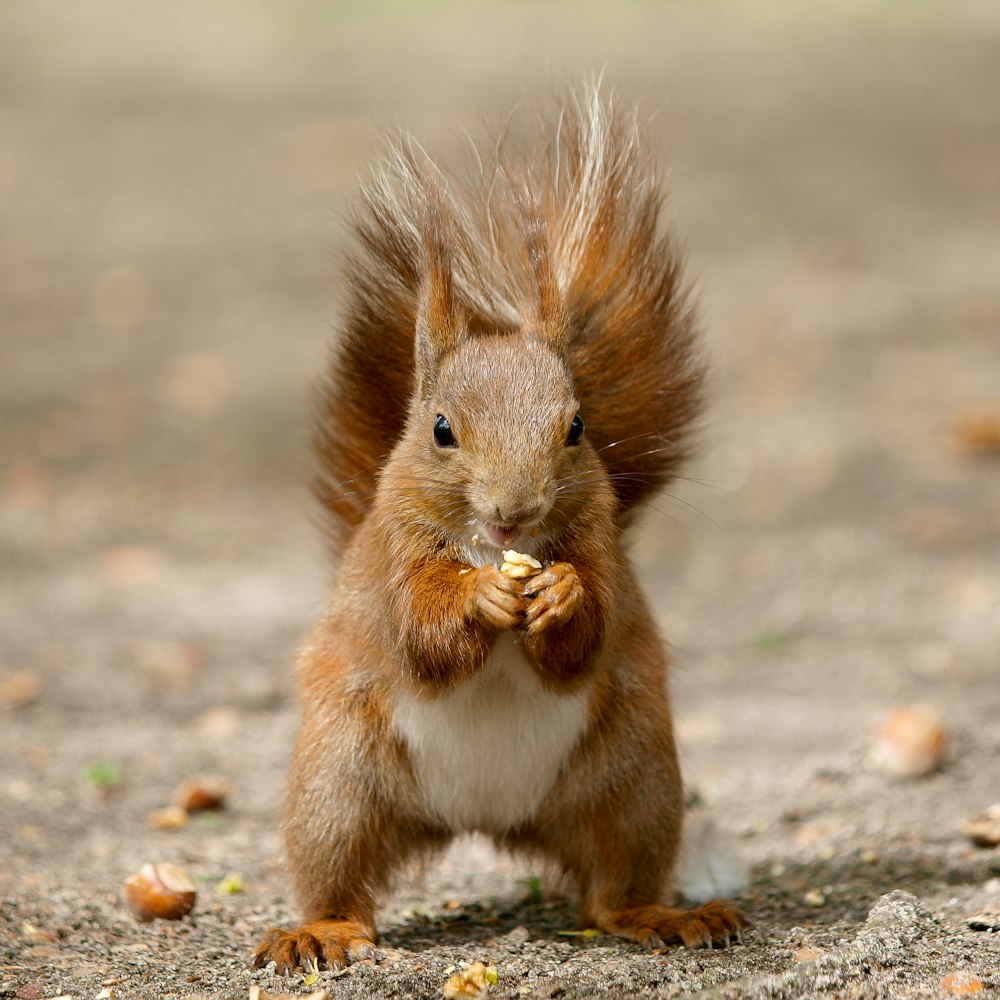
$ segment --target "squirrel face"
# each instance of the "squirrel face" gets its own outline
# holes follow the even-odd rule
[[[496,546],[534,548],[552,535],[555,524],[564,529],[606,476],[585,435],[584,422],[566,365],[550,346],[528,335],[514,333],[465,337],[442,361],[431,392],[416,410],[410,432],[428,472],[428,483],[448,483],[455,492],[455,503],[438,504],[432,512],[438,527],[457,540],[477,537]]]

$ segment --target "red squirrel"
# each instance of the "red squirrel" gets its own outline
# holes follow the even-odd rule
[[[726,944],[749,924],[739,909],[718,899],[688,911],[664,903],[680,841],[684,806],[667,689],[668,657],[621,544],[631,520],[687,456],[704,383],[692,307],[684,292],[677,250],[657,229],[662,196],[636,117],[590,89],[543,128],[539,146],[521,160],[502,150],[469,187],[451,183],[410,141],[399,140],[364,190],[356,222],[360,250],[350,262],[348,315],[324,387],[316,440],[321,469],[318,485],[340,566],[327,610],[301,651],[298,670],[303,716],[288,783],[284,827],[287,855],[304,921],[296,930],[270,929],[256,947],[256,965],[274,961],[282,972],[317,961],[333,968],[374,953],[376,901],[407,861],[444,846],[458,833],[480,831],[504,849],[528,852],[555,862],[579,890],[580,923],[651,946]],[[542,569],[519,580],[500,571],[504,549],[533,556]]]

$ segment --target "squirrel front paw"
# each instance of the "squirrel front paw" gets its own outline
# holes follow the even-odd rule
[[[496,630],[513,630],[522,623],[526,607],[520,582],[505,575],[496,566],[487,565],[470,571],[467,577],[469,589],[465,607],[466,617]]]
[[[539,635],[551,626],[565,624],[579,608],[584,596],[583,586],[574,567],[567,562],[556,562],[528,579],[523,583],[523,594],[529,601],[524,618],[524,627],[529,636]]]

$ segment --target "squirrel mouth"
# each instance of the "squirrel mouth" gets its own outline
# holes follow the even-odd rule
[[[491,542],[499,547],[508,546],[512,544],[522,534],[522,529],[520,525],[506,526],[496,525],[487,523],[485,526],[486,532]]]

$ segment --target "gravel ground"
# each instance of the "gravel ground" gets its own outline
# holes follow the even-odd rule
[[[494,960],[500,997],[939,997],[974,989],[1000,997],[1000,852],[972,845],[960,826],[1000,799],[1000,461],[968,422],[1000,410],[1000,21],[995,2],[496,4],[170,3],[38,0],[0,5],[0,998],[247,997],[249,988],[340,997],[438,997],[452,966]],[[634,533],[633,552],[675,657],[674,687],[686,775],[708,813],[752,865],[751,885],[741,899],[756,927],[728,951],[650,953],[611,938],[570,936],[576,911],[543,872],[470,839],[403,884],[382,910],[377,960],[313,982],[250,970],[250,947],[264,927],[295,920],[277,828],[282,782],[297,720],[288,667],[296,642],[319,613],[328,576],[306,492],[308,401],[339,306],[338,268],[351,192],[384,127],[404,123],[447,163],[528,95],[603,69],[605,79],[655,113],[653,133],[671,170],[670,218],[687,246],[714,374],[702,457]],[[942,766],[924,778],[893,780],[870,763],[874,732],[892,709],[928,704],[949,733]],[[150,859],[185,864],[199,887],[193,918],[138,925],[121,903],[121,882]],[[148,823],[182,779],[207,772],[229,783],[229,807],[167,832]]]

